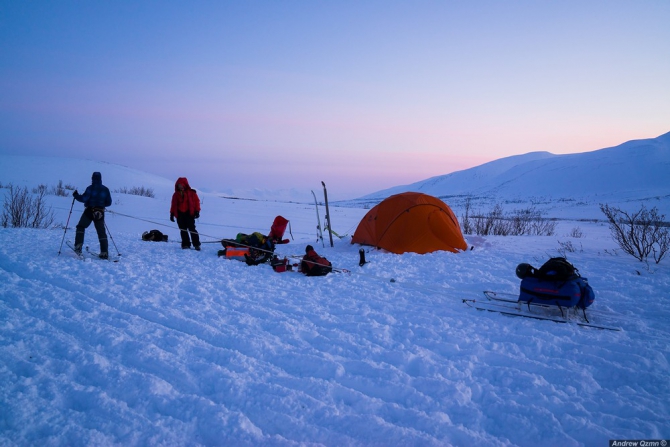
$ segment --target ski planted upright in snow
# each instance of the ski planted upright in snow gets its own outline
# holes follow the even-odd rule
[[[334,246],[333,241],[332,232],[331,227],[332,229],[332,225],[330,217],[328,200],[327,195],[327,191],[326,187],[325,182],[322,181],[323,188],[324,192],[324,198],[326,210],[325,222],[326,221],[329,234],[330,242],[330,246],[332,247]]]
[[[325,244],[323,238],[323,234],[320,219],[318,208],[318,202],[315,194],[313,190],[311,191],[312,193],[314,198],[316,211],[317,223],[317,243],[319,240],[322,242],[322,246],[325,247]]]

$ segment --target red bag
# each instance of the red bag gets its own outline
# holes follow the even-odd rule
[[[275,244],[284,244],[290,241],[287,239],[282,239],[284,235],[286,228],[289,223],[289,221],[280,215],[276,216],[271,227],[270,233],[268,234],[268,238]]]
[[[283,272],[292,270],[292,266],[288,262],[288,260],[285,256],[283,259],[279,259],[276,255],[272,257],[271,264],[271,265],[274,270],[275,271],[280,273]]]

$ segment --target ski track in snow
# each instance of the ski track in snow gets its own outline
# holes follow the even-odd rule
[[[116,216],[109,223],[122,257],[119,263],[90,259],[78,260],[66,246],[57,254],[63,230],[0,229],[0,445],[401,445],[405,446],[482,445],[603,445],[610,439],[660,439],[670,437],[670,373],[668,339],[670,272],[667,261],[648,269],[627,255],[612,255],[614,246],[604,225],[580,223],[586,237],[572,240],[581,248],[568,256],[597,291],[593,310],[609,316],[624,330],[612,332],[512,317],[467,308],[461,298],[481,299],[483,289],[515,293],[519,282],[513,272],[520,261],[537,265],[556,253],[558,237],[472,237],[476,249],[456,255],[449,253],[395,255],[368,250],[368,265],[358,267],[358,247],[338,239],[334,248],[313,244],[314,207],[248,203],[228,219],[260,231],[270,224],[267,207],[282,207],[294,226],[295,241],[277,248],[279,254],[300,255],[308,242],[340,268],[352,271],[311,279],[294,272],[277,274],[267,264],[253,267],[216,257],[220,244],[204,243],[202,252],[180,250],[173,230],[168,243],[141,242],[138,228],[152,225]],[[365,214],[332,207],[333,221],[349,227]],[[222,218],[223,226],[208,225],[206,218],[198,227],[203,234],[233,233]],[[98,250],[93,227],[86,232],[86,243]],[[140,208],[119,207],[118,212],[142,216]]]

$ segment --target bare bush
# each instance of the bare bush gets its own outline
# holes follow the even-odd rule
[[[132,187],[130,188],[124,187],[114,190],[115,193],[135,195],[153,198],[156,197],[152,188],[146,188],[143,186],[139,187]]]
[[[71,191],[73,191],[77,188],[69,184],[64,185],[62,180],[59,180],[57,185],[52,188],[50,192],[54,195],[64,197],[71,195]]]
[[[558,252],[562,257],[567,258],[567,253],[572,253],[577,252],[578,249],[574,245],[571,241],[564,242],[558,241],[559,247]],[[580,243],[580,246],[579,251],[582,252],[583,250]]]
[[[48,189],[47,185],[43,184],[41,184],[36,187],[32,188],[32,193],[35,194],[39,194],[41,193],[45,195]]]
[[[660,214],[655,206],[650,211],[643,205],[639,210],[630,213],[606,204],[600,204],[600,208],[607,218],[612,236],[615,241],[622,250],[640,261],[647,261],[650,254],[657,265],[663,259],[670,249],[670,236],[667,225],[664,221],[665,216]]]
[[[50,207],[46,207],[45,198],[48,189],[45,185],[41,185],[35,188],[35,197],[32,197],[26,187],[20,188],[10,184],[6,187],[10,190],[6,194],[0,223],[4,228],[11,227],[18,228],[22,227],[37,228],[47,228],[53,224],[54,218],[54,214]]]
[[[501,204],[494,205],[493,209],[486,214],[478,213],[472,214],[469,198],[466,202],[465,214],[461,218],[462,231],[466,234],[491,235],[506,236],[511,235],[515,236],[522,235],[543,235],[550,236],[554,234],[556,225],[555,221],[544,219],[539,211],[533,207],[514,211],[506,215]]]
[[[468,197],[465,202],[465,208],[464,213],[461,217],[461,225],[463,234],[473,234],[473,228],[470,216],[471,206],[471,199],[472,198]]]
[[[582,238],[584,235],[580,227],[574,227],[567,236],[569,237],[578,238]]]

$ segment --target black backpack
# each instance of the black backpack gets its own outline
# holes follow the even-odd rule
[[[560,281],[566,281],[580,276],[577,269],[563,257],[556,257],[550,259],[540,267],[535,276],[543,280]]]
[[[145,231],[142,235],[142,240],[145,241],[168,242],[168,235],[166,235],[157,230],[153,229],[155,230]]]
[[[555,257],[548,260],[538,269],[529,264],[525,263],[519,264],[516,269],[516,275],[521,279],[528,277],[534,277],[542,280],[555,281],[567,281],[581,276],[575,267],[563,257]]]

